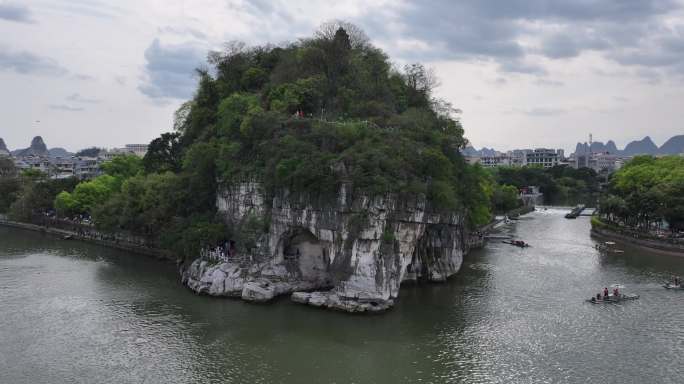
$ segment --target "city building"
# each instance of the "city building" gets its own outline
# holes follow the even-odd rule
[[[14,158],[15,165],[20,171],[31,170],[37,170],[46,174],[48,174],[50,169],[50,162],[48,158],[41,157],[35,156],[29,156],[21,158]]]
[[[564,149],[557,149],[556,152],[558,156],[559,161],[563,161],[565,160]]]
[[[102,174],[102,172],[99,165],[103,162],[103,158],[87,157],[77,157],[75,163],[74,172],[74,176],[78,177],[78,178],[83,180],[87,179],[91,179],[98,176]]]
[[[510,166],[514,167],[533,166],[541,166],[545,168],[549,168],[561,164],[561,159],[564,159],[564,152],[561,148],[557,150],[541,148],[535,149],[518,149],[509,151],[505,154],[500,153],[490,156],[465,156],[466,161],[470,164],[474,164],[478,163],[485,167],[491,167]]]
[[[148,144],[126,144],[124,149],[140,157],[144,157],[147,152],[148,148]]]
[[[483,156],[478,159],[480,159],[479,163],[484,167],[511,166],[511,157],[504,155],[499,156]]]
[[[51,178],[68,178],[74,176],[75,168],[75,163],[73,158],[49,158],[50,166],[48,174]]]
[[[620,156],[605,152],[607,153],[596,153],[592,154],[589,163],[589,167],[593,169],[597,172],[606,172],[611,173],[619,169],[623,164],[623,160]]]
[[[590,161],[591,155],[588,153],[576,153],[575,156],[574,168],[577,169],[585,167],[590,167]]]
[[[526,154],[526,165],[531,166],[541,166],[544,168],[550,168],[555,166],[559,164],[559,160],[558,153],[552,149],[539,148],[531,152]]]
[[[113,148],[102,153],[101,155],[105,160],[110,160],[114,157],[122,155],[135,155],[139,157],[144,157],[147,152],[148,146],[147,144],[126,144],[124,148]]]
[[[545,202],[543,200],[543,195],[540,191],[539,187],[535,186],[529,186],[520,188],[520,197],[523,202],[524,206],[532,206],[541,205]]]
[[[516,149],[518,150],[509,151],[508,154],[511,159],[511,166],[519,166],[521,167],[527,165],[527,155],[534,151],[530,149]]]
[[[474,165],[480,163],[480,159],[482,159],[478,156],[465,156],[464,158],[466,162],[470,165]]]

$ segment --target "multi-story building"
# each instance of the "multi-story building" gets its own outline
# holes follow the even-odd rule
[[[75,166],[75,162],[73,158],[50,158],[50,169],[48,173],[51,178],[66,178],[74,176]]]
[[[481,158],[478,156],[464,156],[465,161],[470,165],[474,165],[480,163]]]
[[[559,164],[558,153],[552,149],[539,148],[531,152],[526,154],[526,165],[531,166],[541,166],[544,168],[550,168]]]
[[[113,148],[102,153],[101,155],[105,160],[110,160],[114,157],[122,155],[135,155],[140,157],[144,157],[147,152],[148,146],[147,144],[126,144],[124,148]]]
[[[511,165],[514,166],[519,166],[521,167],[527,165],[527,154],[533,152],[533,150],[529,149],[516,149],[518,150],[509,151],[508,154],[510,156],[511,160]]]
[[[617,155],[608,153],[594,153],[590,155],[589,167],[593,169],[597,172],[606,172],[611,173],[617,170],[622,166],[623,162],[621,157]]]
[[[148,148],[148,144],[126,144],[124,149],[140,157],[144,157],[147,152]]]
[[[15,165],[18,169],[22,171],[27,170],[37,170],[46,174],[48,174],[50,170],[50,162],[48,158],[35,156],[26,156],[28,157],[15,158]]]
[[[558,156],[559,161],[563,161],[565,160],[564,149],[557,149],[556,152]]]
[[[484,167],[511,166],[511,157],[504,155],[499,156],[484,156],[480,157],[479,163]]]
[[[543,195],[540,190],[538,186],[528,186],[520,188],[520,197],[523,202],[525,206],[531,206],[540,205],[544,203],[543,199]]]
[[[100,166],[104,159],[92,157],[78,157],[75,162],[74,175],[80,179],[90,179],[98,176],[102,174]]]

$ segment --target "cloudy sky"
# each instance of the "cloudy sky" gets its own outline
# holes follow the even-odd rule
[[[355,1],[239,0],[0,0],[0,135],[11,149],[26,147],[33,136],[41,134],[49,146],[76,150],[89,146],[117,147],[127,143],[144,143],[171,128],[173,111],[193,93],[196,80],[192,69],[203,64],[207,52],[235,39],[252,44],[279,43],[310,35],[324,20],[339,19],[354,22],[366,31],[373,43],[387,51],[396,65],[419,61],[435,69],[442,82],[437,94],[463,110],[462,119],[467,136],[476,147],[494,147],[501,150],[541,146],[571,149],[591,132],[596,140],[614,139],[619,146],[649,134],[658,145],[671,136],[684,133],[684,5],[681,0],[570,0],[566,1],[510,0]]]

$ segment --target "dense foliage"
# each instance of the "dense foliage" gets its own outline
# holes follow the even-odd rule
[[[21,187],[20,181],[17,169],[16,169],[12,160],[8,157],[0,157],[0,214],[6,213],[9,209],[11,205],[18,197]]]
[[[667,222],[673,232],[684,230],[684,158],[675,156],[656,158],[649,156],[637,156],[612,176],[608,192],[601,198],[600,209],[602,217],[613,224],[621,225],[644,231],[652,227],[658,227]]]
[[[545,204],[566,205],[585,204],[594,205],[599,195],[599,179],[597,173],[589,168],[582,168],[576,169],[563,166],[557,166],[545,169],[540,167],[501,167],[493,170],[493,174],[497,183],[501,185],[510,185],[519,188],[530,186],[538,186],[543,194]]]
[[[9,217],[17,221],[31,221],[36,214],[41,214],[54,210],[54,204],[55,196],[64,191],[71,191],[75,188],[79,181],[75,178],[59,179],[48,179],[46,175],[36,171],[25,171],[17,177],[20,187],[18,192],[15,196],[9,208]]]
[[[101,148],[95,147],[90,147],[77,151],[79,152],[76,152],[75,156],[80,157],[96,157],[105,149]]]
[[[151,142],[146,156],[138,163],[131,157],[119,157],[104,166],[104,175],[61,192],[53,203],[61,215],[91,214],[99,229],[114,231],[127,230],[144,235],[181,254],[195,254],[199,246],[230,238],[243,241],[238,246],[248,247],[256,233],[268,225],[256,218],[235,228],[225,228],[216,215],[216,192],[220,186],[247,180],[261,180],[269,194],[285,189],[331,202],[341,183],[351,183],[355,192],[376,195],[391,193],[406,196],[426,196],[432,210],[465,212],[472,226],[490,221],[493,193],[497,193],[497,207],[503,209],[511,206],[511,188],[497,189],[483,168],[467,166],[458,151],[464,146],[463,130],[450,105],[431,96],[436,81],[431,71],[419,64],[408,65],[401,71],[393,67],[384,53],[370,44],[361,30],[347,23],[324,24],[313,37],[281,46],[248,47],[240,43],[229,43],[224,51],[209,54],[209,70],[198,70],[199,82],[195,96],[176,112],[173,132],[164,134]]]

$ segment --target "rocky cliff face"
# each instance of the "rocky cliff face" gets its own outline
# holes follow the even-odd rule
[[[352,312],[379,311],[390,308],[398,296],[400,284],[404,281],[444,281],[459,270],[464,254],[467,250],[467,234],[461,215],[432,213],[424,199],[402,200],[394,196],[372,198],[362,195],[354,196],[348,186],[342,186],[334,201],[321,201],[283,192],[266,201],[260,183],[243,183],[222,191],[217,200],[218,208],[229,224],[238,225],[254,218],[263,219],[265,232],[258,236],[252,249],[247,254],[231,256],[229,260],[220,262],[198,259],[182,269],[182,281],[196,292],[219,296],[235,296],[250,301],[266,301],[278,295],[292,293],[291,300],[310,305],[339,309]]]

